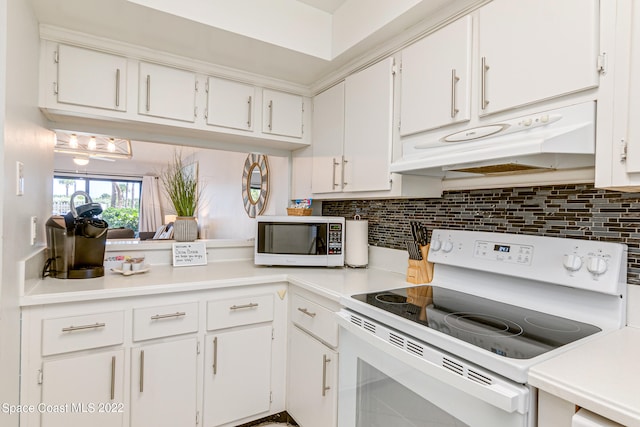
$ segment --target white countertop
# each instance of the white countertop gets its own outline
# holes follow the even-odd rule
[[[554,395],[626,426],[640,426],[640,328],[627,327],[586,342],[582,345],[532,367],[529,372],[529,380],[530,384],[550,394]]]
[[[105,272],[105,277],[90,279],[74,279],[64,280],[52,278],[39,279],[29,286],[30,291],[21,298],[21,306],[82,301],[90,301],[111,298],[191,291],[287,281],[295,285],[311,290],[319,295],[337,301],[344,295],[408,286],[405,275],[375,268],[341,268],[269,267],[255,266],[252,261],[226,261],[224,262],[212,262],[204,266],[174,267],[170,265],[152,265],[149,272],[127,276],[110,271]]]
[[[281,282],[285,281],[335,301],[346,295],[410,286],[405,280],[405,274],[377,268],[356,269],[348,268],[270,267],[256,266],[251,260],[211,262],[205,266],[174,267],[170,265],[151,265],[149,272],[127,276],[107,270],[104,277],[92,279],[61,280],[52,278],[32,279],[27,287],[30,291],[21,298],[21,306],[98,300],[115,298],[201,290]],[[613,420],[628,426],[640,426],[640,328],[628,327],[587,341],[582,345],[532,367],[529,374],[530,382],[533,386]]]

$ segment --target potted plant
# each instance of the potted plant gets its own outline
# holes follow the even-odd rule
[[[166,193],[174,208],[177,217],[174,223],[174,239],[177,241],[193,241],[197,239],[198,231],[197,222],[195,216],[201,196],[201,190],[198,185],[197,172],[197,164],[193,164],[185,166],[180,152],[176,151],[172,160],[162,172],[160,176],[162,182]]]

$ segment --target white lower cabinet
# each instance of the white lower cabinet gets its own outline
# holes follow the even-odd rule
[[[335,311],[339,310],[339,304],[298,289],[291,297],[289,331],[287,393],[287,412],[303,427],[333,427],[337,426],[338,384],[338,328],[335,318]]]
[[[113,350],[49,359],[42,363],[42,397],[36,409],[42,414],[41,427],[84,427],[88,425],[99,427],[111,427],[122,426],[127,409],[123,402],[124,390],[124,349]]]
[[[205,340],[204,399],[204,426],[209,427],[219,426],[250,416],[269,413],[271,401],[271,364],[274,310],[274,296],[270,294],[263,295],[248,295],[212,300],[207,303],[207,329],[214,332],[209,333]]]
[[[249,416],[268,412],[270,407],[271,379],[271,346],[272,328],[269,324],[237,330],[224,331],[207,335],[205,350],[204,407],[204,426],[210,427],[222,425]]]
[[[179,426],[183,427],[196,426],[197,398],[197,337],[193,337],[174,341],[146,344],[131,350],[131,381],[130,402],[131,426],[140,427],[170,427]]]
[[[286,373],[287,283],[275,283],[197,291],[23,307],[20,406],[34,409],[20,413],[20,425],[24,427],[160,427],[217,426],[230,427],[284,411],[285,407]]]
[[[302,427],[330,427],[336,425],[337,417],[337,409],[338,353],[301,330],[294,326],[290,330],[290,346],[288,367],[289,371],[289,378],[287,391],[288,399],[288,412]]]

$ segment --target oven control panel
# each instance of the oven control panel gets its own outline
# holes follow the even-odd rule
[[[474,257],[483,259],[499,261],[518,264],[530,265],[532,261],[534,251],[534,247],[530,245],[524,245],[487,241],[475,241]]]
[[[626,282],[627,246],[622,244],[589,240],[515,234],[436,229],[432,233],[428,260],[436,265],[436,277],[439,264],[461,267],[471,272],[475,270],[496,274],[581,289],[612,295],[623,295]]]

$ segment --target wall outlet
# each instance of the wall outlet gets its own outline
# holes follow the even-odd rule
[[[31,246],[36,244],[37,232],[37,217],[33,215],[30,219],[30,242]]]
[[[24,166],[22,162],[18,161],[16,163],[16,196],[20,196],[24,195]]]

